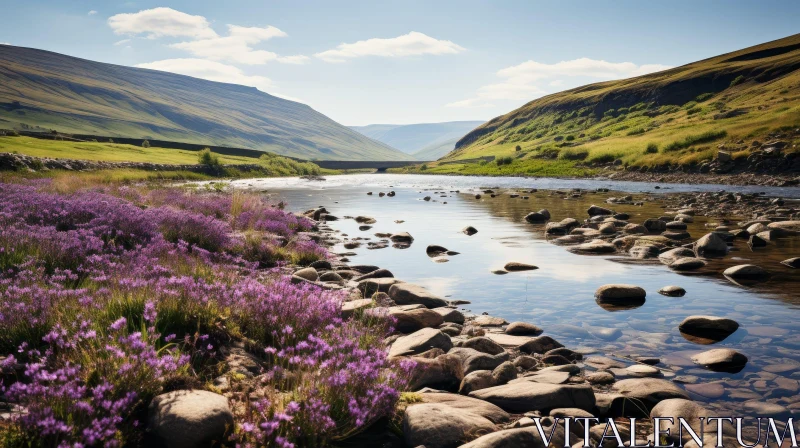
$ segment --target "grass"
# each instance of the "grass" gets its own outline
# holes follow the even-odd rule
[[[748,144],[754,140],[765,142],[774,131],[800,128],[800,71],[785,68],[800,62],[800,49],[760,58],[751,56],[762,50],[789,46],[800,42],[800,34],[785,39],[662,72],[624,80],[598,83],[543,97],[483,125],[463,138],[458,148],[439,161],[428,164],[427,172],[501,175],[555,173],[559,175],[580,175],[585,172],[594,172],[598,165],[620,160],[623,166],[646,167],[667,164],[696,164],[712,160],[720,143],[745,157],[755,149]],[[492,163],[481,165],[480,160],[496,160],[514,156],[514,163],[500,167]],[[790,142],[786,151],[797,151],[796,147]],[[731,110],[745,113],[723,115]]]

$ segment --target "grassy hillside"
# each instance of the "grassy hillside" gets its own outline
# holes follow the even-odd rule
[[[456,121],[458,122],[425,123],[405,125],[377,124],[365,126],[355,126],[351,128],[371,138],[384,143],[411,155],[418,160],[435,160],[443,156],[452,150],[459,139],[482,123],[481,121]]]
[[[634,78],[593,84],[554,94],[532,101],[516,110],[485,123],[460,139],[455,149],[439,162],[424,167],[430,172],[451,172],[496,174],[573,175],[591,174],[610,164],[629,168],[662,169],[667,166],[681,165],[686,169],[696,169],[715,158],[720,145],[736,159],[748,157],[765,141],[800,125],[800,34],[657,73]],[[783,152],[797,152],[797,141],[789,141]]]
[[[410,160],[408,155],[368,138],[328,118],[306,105],[272,96],[251,87],[214,82],[165,72],[100,63],[35,49],[0,45],[0,128],[55,130],[68,133],[140,138],[257,149],[301,158],[324,160]]]

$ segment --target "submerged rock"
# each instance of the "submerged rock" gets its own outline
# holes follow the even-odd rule
[[[743,369],[749,359],[746,356],[732,349],[724,348],[714,349],[703,352],[692,357],[692,361],[709,369],[710,370],[720,372],[737,373]]]
[[[608,284],[602,286],[595,291],[595,298],[601,301],[615,302],[638,301],[644,300],[646,296],[646,291],[642,288],[634,285],[624,284]]]
[[[511,272],[525,271],[534,270],[538,269],[538,267],[534,265],[518,262],[508,262],[504,267],[505,270]]]
[[[679,329],[682,334],[708,340],[714,342],[723,340],[736,331],[740,325],[737,322],[731,319],[713,316],[696,315],[685,318],[679,325]]]
[[[478,233],[478,231],[475,227],[471,226],[468,226],[463,229],[462,228],[462,233],[467,234],[465,235],[471,236],[477,233]]]

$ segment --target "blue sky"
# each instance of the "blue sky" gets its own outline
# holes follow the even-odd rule
[[[231,0],[223,1],[5,0],[5,19],[0,30],[0,43],[39,48],[104,62],[166,70],[217,80],[253,85],[266,92],[304,102],[343,124],[408,123],[488,119],[508,112],[537,97],[591,82],[632,76],[690,62],[800,32],[800,2],[794,1],[552,1],[437,1]]]

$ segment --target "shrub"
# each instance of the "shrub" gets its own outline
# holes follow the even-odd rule
[[[150,142],[147,140],[143,140],[142,144],[140,145],[144,148],[150,148]]]
[[[205,148],[198,153],[198,162],[199,164],[211,167],[219,167],[221,164],[218,155],[214,154],[209,148]]]
[[[520,145],[516,145],[515,150],[516,151],[518,152],[522,150],[522,149]]]
[[[507,156],[509,157],[501,157],[496,159],[495,161],[498,167],[499,166],[508,165],[512,164],[514,160],[513,157]]]
[[[645,154],[651,154],[658,153],[658,145],[655,143],[649,143],[646,148],[645,150]]]
[[[587,158],[590,152],[586,149],[567,148],[561,151],[558,157],[565,160],[583,160]]]
[[[698,95],[695,99],[696,102],[703,102],[713,97],[714,95],[714,93],[709,93],[711,92],[707,93],[704,93],[700,95]]]
[[[630,136],[639,135],[645,133],[645,130],[642,128],[635,128],[637,129],[633,129],[627,132],[627,135]]]
[[[108,142],[109,143],[113,144],[114,143],[115,143],[113,139],[109,139]]]
[[[429,168],[427,164],[423,164],[420,168],[421,171],[425,171]]]
[[[745,78],[743,75],[739,75],[731,81],[730,86],[731,87],[733,87],[739,84],[745,80]]]
[[[698,107],[694,107],[687,110],[687,115],[693,115],[697,113],[702,111],[702,108]]]
[[[575,140],[575,136],[573,135],[569,135],[564,139],[567,141],[573,141]]]

